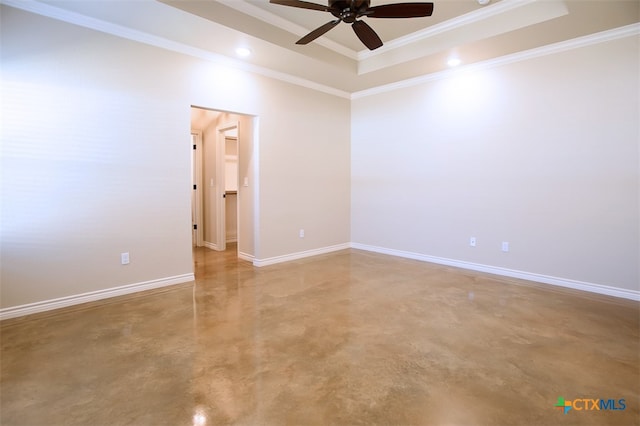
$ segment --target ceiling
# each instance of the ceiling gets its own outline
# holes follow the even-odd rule
[[[640,22],[640,2],[636,0],[492,0],[486,5],[479,4],[477,0],[434,0],[434,11],[431,17],[403,19],[385,19],[363,18],[378,34],[385,45],[371,52],[364,47],[346,23],[342,23],[308,45],[295,45],[299,38],[334,18],[330,13],[271,4],[266,0],[98,0],[82,2],[74,0],[0,0],[7,4],[112,33],[208,58],[323,90],[345,95],[445,70],[450,57],[459,57],[462,66],[493,59],[633,24]],[[248,47],[253,55],[242,59],[235,57],[235,48],[241,46]],[[401,2],[397,0],[371,0],[371,6]],[[325,5],[321,0],[306,0]]]
[[[309,71],[292,73],[346,91],[356,91],[445,69],[449,58],[456,55],[465,65],[638,22],[640,18],[640,2],[607,0],[493,0],[483,6],[475,0],[434,0],[434,12],[431,17],[402,19],[383,19],[363,18],[374,28],[386,45],[372,52],[362,45],[348,24],[342,23],[309,45],[299,46],[294,42],[312,30],[335,18],[329,13],[270,4],[267,0],[159,0],[166,4],[273,44],[290,52],[310,58],[316,72]],[[398,0],[371,0],[371,6],[401,2]]]

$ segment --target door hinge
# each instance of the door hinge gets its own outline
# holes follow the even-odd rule
[[[193,186],[193,190],[196,190],[197,189],[197,185],[195,183]]]
[[[223,198],[226,198],[226,193],[224,193],[223,196]]]
[[[193,227],[194,230],[197,230],[197,224],[194,224]]]
[[[193,148],[195,150],[196,150],[196,146],[194,143]]]

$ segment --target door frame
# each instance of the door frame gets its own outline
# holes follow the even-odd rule
[[[196,247],[202,247],[204,242],[203,234],[204,224],[202,180],[202,166],[203,160],[202,156],[203,152],[202,147],[202,131],[191,129],[192,169],[192,184],[196,186],[193,190],[192,207],[193,225],[197,225],[195,230],[196,242]]]
[[[230,130],[236,129],[238,133],[238,144],[240,143],[240,132],[239,121],[235,120],[219,125],[216,129],[216,179],[217,183],[215,192],[216,198],[216,240],[215,245],[218,251],[226,251],[226,219],[225,176],[226,172],[225,165],[225,154],[226,148],[225,133]],[[236,212],[240,211],[240,188],[238,188],[237,205]],[[238,248],[240,244],[240,225],[238,222],[238,233],[237,231]],[[240,150],[238,145],[238,164],[240,160]]]

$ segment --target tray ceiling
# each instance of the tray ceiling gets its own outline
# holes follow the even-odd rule
[[[359,41],[348,24],[342,23],[309,45],[295,45],[296,40],[334,17],[329,13],[270,4],[267,0],[95,0],[83,2],[71,0],[0,0],[6,4],[111,33],[212,59],[280,78],[286,76],[291,81],[348,94],[446,70],[448,58],[457,57],[463,66],[635,24],[640,21],[640,2],[634,0],[492,0],[485,6],[474,0],[435,0],[433,17],[405,19],[382,19],[364,18],[383,40],[384,46],[374,51],[367,50]],[[253,55],[241,60],[234,55],[238,46],[248,47]],[[371,0],[371,6],[401,2],[397,0]]]

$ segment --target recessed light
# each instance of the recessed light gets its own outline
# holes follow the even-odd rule
[[[240,47],[235,49],[235,51],[238,56],[241,57],[245,58],[251,55],[251,50],[245,47]]]
[[[461,64],[461,60],[458,58],[450,58],[447,62],[448,66],[453,67],[455,67]]]
[[[489,4],[491,0],[477,0],[477,1],[479,5],[484,5],[482,6]]]

